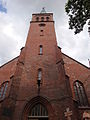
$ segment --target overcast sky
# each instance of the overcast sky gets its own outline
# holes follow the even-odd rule
[[[42,7],[46,7],[45,8],[47,12],[51,12],[54,14],[55,28],[58,45],[59,46],[62,48],[62,52],[73,58],[78,61],[87,66],[89,66],[88,63],[88,59],[90,59],[90,39],[87,28],[87,24],[84,28],[84,31],[77,35],[74,35],[74,31],[73,30],[69,30],[68,21],[68,17],[65,12],[64,7],[67,0],[12,0],[0,0],[0,23],[0,65],[2,65],[10,60],[14,58],[20,54],[20,50],[25,44],[29,27],[31,18],[33,13],[38,13],[40,12]],[[4,8],[6,9],[3,9]]]

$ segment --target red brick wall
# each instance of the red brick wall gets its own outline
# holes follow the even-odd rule
[[[75,109],[73,109],[73,103],[69,91],[68,93],[68,89],[66,83],[65,73],[63,63],[62,56],[59,49],[57,47],[56,37],[54,27],[54,21],[46,22],[43,23],[46,25],[44,27],[40,27],[39,24],[44,22],[42,22],[39,22],[31,21],[30,29],[28,35],[27,40],[24,51],[25,54],[21,53],[22,56],[25,55],[24,65],[22,65],[22,75],[21,73],[19,78],[19,73],[18,71],[15,77],[15,80],[18,81],[20,77],[20,84],[17,94],[17,99],[16,103],[14,116],[14,120],[19,120],[19,115],[20,117],[22,113],[27,102],[28,100],[28,102],[33,98],[37,96],[38,96],[38,91],[37,81],[38,69],[41,68],[42,70],[42,78],[41,82],[40,93],[39,95],[49,101],[49,104],[51,104],[53,108],[55,116],[52,114],[52,117],[50,118],[48,119],[52,120],[55,118],[55,120],[61,119],[65,119],[64,113],[67,107],[70,107],[75,114]],[[43,54],[41,55],[39,55],[39,46],[42,45],[43,47]],[[43,36],[39,36],[41,35],[41,30],[43,30]],[[73,116],[72,118],[73,120],[78,116]],[[35,15],[33,19],[32,17],[32,21],[34,18],[35,21]],[[23,58],[19,59],[21,61],[22,59]],[[17,76],[18,73],[18,78]]]
[[[78,80],[82,82],[84,84],[85,90],[89,101],[90,103],[90,69],[87,67],[78,62],[64,54],[63,53],[63,57],[65,69],[67,75],[68,75],[70,79],[71,85],[73,95],[74,97],[73,85],[74,81]]]
[[[5,64],[0,67],[0,85],[4,82],[8,80],[9,81],[11,76],[14,75],[15,69],[16,69],[16,65],[18,58],[19,57],[16,58]]]
[[[50,120],[58,120],[62,119],[64,120],[66,119],[64,113],[65,111],[68,106],[73,113],[72,119],[75,120],[78,118],[78,112],[76,112],[76,107],[73,102],[70,91],[68,88],[69,86],[69,81],[67,76],[67,79],[66,79],[63,61],[62,59],[62,55],[60,51],[57,47],[56,37],[54,27],[53,17],[52,14],[47,14],[50,15],[50,22],[39,22],[31,21],[30,29],[28,35],[26,44],[24,49],[22,50],[17,63],[16,70],[14,76],[11,80],[12,80],[12,84],[10,94],[10,98],[6,98],[8,99],[2,104],[1,114],[5,106],[6,107],[9,108],[12,112],[13,113],[14,111],[13,118],[12,117],[3,115],[1,120],[21,120],[22,115],[28,115],[28,113],[23,112],[24,110],[28,109],[27,111],[29,112],[29,108],[26,108],[26,105],[30,103],[31,105],[30,100],[31,102],[33,98],[32,106],[33,105],[38,102],[42,102],[42,104],[46,105],[50,114],[49,119]],[[40,88],[40,92],[38,95],[38,88],[37,81],[38,69],[41,68],[42,70],[42,78]],[[41,56],[39,53],[39,46],[42,45],[43,47],[43,53]],[[38,24],[42,23],[46,24],[43,27]],[[41,36],[41,30],[43,30],[43,36]],[[32,19],[33,20],[35,20],[35,16],[34,14]],[[51,108],[47,106],[52,106],[52,110],[49,109]],[[45,101],[44,102],[41,98],[45,99]],[[27,117],[23,120],[27,120]],[[43,17],[46,17],[46,13],[45,16]],[[35,15],[38,16],[38,15],[39,14]],[[41,13],[40,16],[41,18]],[[36,98],[38,99],[33,99]]]
[[[10,77],[15,74],[13,73],[15,72],[17,63],[18,57],[14,59],[5,64],[0,67],[0,87],[2,83],[6,81],[10,81]],[[7,97],[10,89],[11,82],[9,82],[7,92],[6,91],[6,95]]]

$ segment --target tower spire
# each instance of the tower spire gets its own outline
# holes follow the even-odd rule
[[[46,13],[45,7],[43,7],[41,11],[41,13]]]

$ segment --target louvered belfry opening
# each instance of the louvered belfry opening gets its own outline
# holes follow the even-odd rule
[[[28,116],[28,120],[48,120],[48,112],[46,108],[44,108],[46,107],[41,104],[36,104],[30,111]]]

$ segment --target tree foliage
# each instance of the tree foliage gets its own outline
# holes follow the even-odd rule
[[[83,29],[83,28],[87,21],[89,21],[89,25],[90,23],[90,0],[68,0],[68,1],[65,6],[65,10],[69,17],[69,27],[70,29],[74,29],[75,31],[74,30],[75,34],[80,33]],[[89,28],[90,30],[90,27]]]

